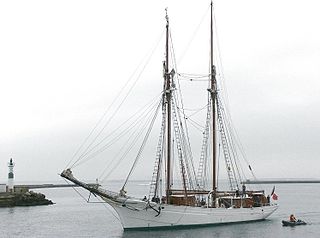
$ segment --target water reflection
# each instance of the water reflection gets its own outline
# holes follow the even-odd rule
[[[160,238],[169,237],[185,238],[204,237],[258,237],[257,230],[262,228],[265,232],[271,230],[276,223],[276,221],[264,220],[262,221],[257,221],[245,223],[230,224],[224,225],[215,225],[202,227],[198,227],[178,228],[166,230],[166,229],[153,230],[131,231],[127,231],[123,232],[123,238],[137,238],[162,237]],[[259,233],[259,237],[270,237],[268,232]],[[281,226],[278,227],[281,228]]]
[[[8,214],[13,214],[15,210],[13,207],[9,207],[11,208],[8,208]]]

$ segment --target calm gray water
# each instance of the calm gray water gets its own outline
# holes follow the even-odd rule
[[[46,189],[36,190],[45,194],[50,199],[57,204],[50,206],[26,207],[4,208],[0,208],[0,237],[138,237],[180,237],[178,238],[193,237],[257,237],[261,238],[268,237],[288,237],[292,238],[299,237],[320,237],[320,184],[283,184],[276,186],[276,192],[279,197],[278,203],[281,207],[270,218],[264,221],[229,225],[224,225],[201,228],[195,228],[161,231],[137,231],[123,232],[120,223],[118,219],[110,207],[101,203],[86,203],[72,188]],[[296,217],[306,221],[309,224],[305,226],[289,227],[282,227],[281,222],[282,219],[287,219],[290,213],[294,213]],[[128,191],[138,196],[143,196],[149,188],[147,183],[138,181],[130,183]],[[117,188],[120,186],[119,182],[113,182],[108,184],[108,188]],[[267,191],[271,191],[272,186],[263,186]],[[78,189],[85,196],[89,196],[85,191]]]

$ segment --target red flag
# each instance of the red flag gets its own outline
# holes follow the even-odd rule
[[[278,195],[275,193],[272,194],[272,199],[274,200],[278,200]]]

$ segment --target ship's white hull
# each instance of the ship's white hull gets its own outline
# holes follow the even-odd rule
[[[137,204],[132,206],[124,206],[118,203],[108,202],[115,210],[118,214],[124,229],[132,229],[155,228],[168,227],[191,226],[200,226],[220,224],[253,221],[263,220],[272,214],[278,207],[277,205],[248,208],[217,208],[195,207],[187,206],[163,205],[160,213],[149,207],[142,207]]]
[[[79,181],[73,177],[71,170],[66,170],[61,173],[61,176],[88,190],[93,193],[98,195],[107,203],[112,206],[119,216],[124,229],[132,229],[155,228],[168,227],[191,226],[199,226],[220,224],[253,221],[263,220],[272,214],[279,206],[275,205],[247,208],[217,208],[203,207],[183,206],[163,204],[158,204],[154,202],[150,202],[146,200],[136,199],[132,197],[122,196],[120,194],[105,190],[101,188],[92,186]]]

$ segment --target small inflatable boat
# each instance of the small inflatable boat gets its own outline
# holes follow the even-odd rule
[[[301,220],[294,221],[296,222],[282,220],[283,227],[284,226],[293,226],[302,225],[306,225],[307,223]]]

